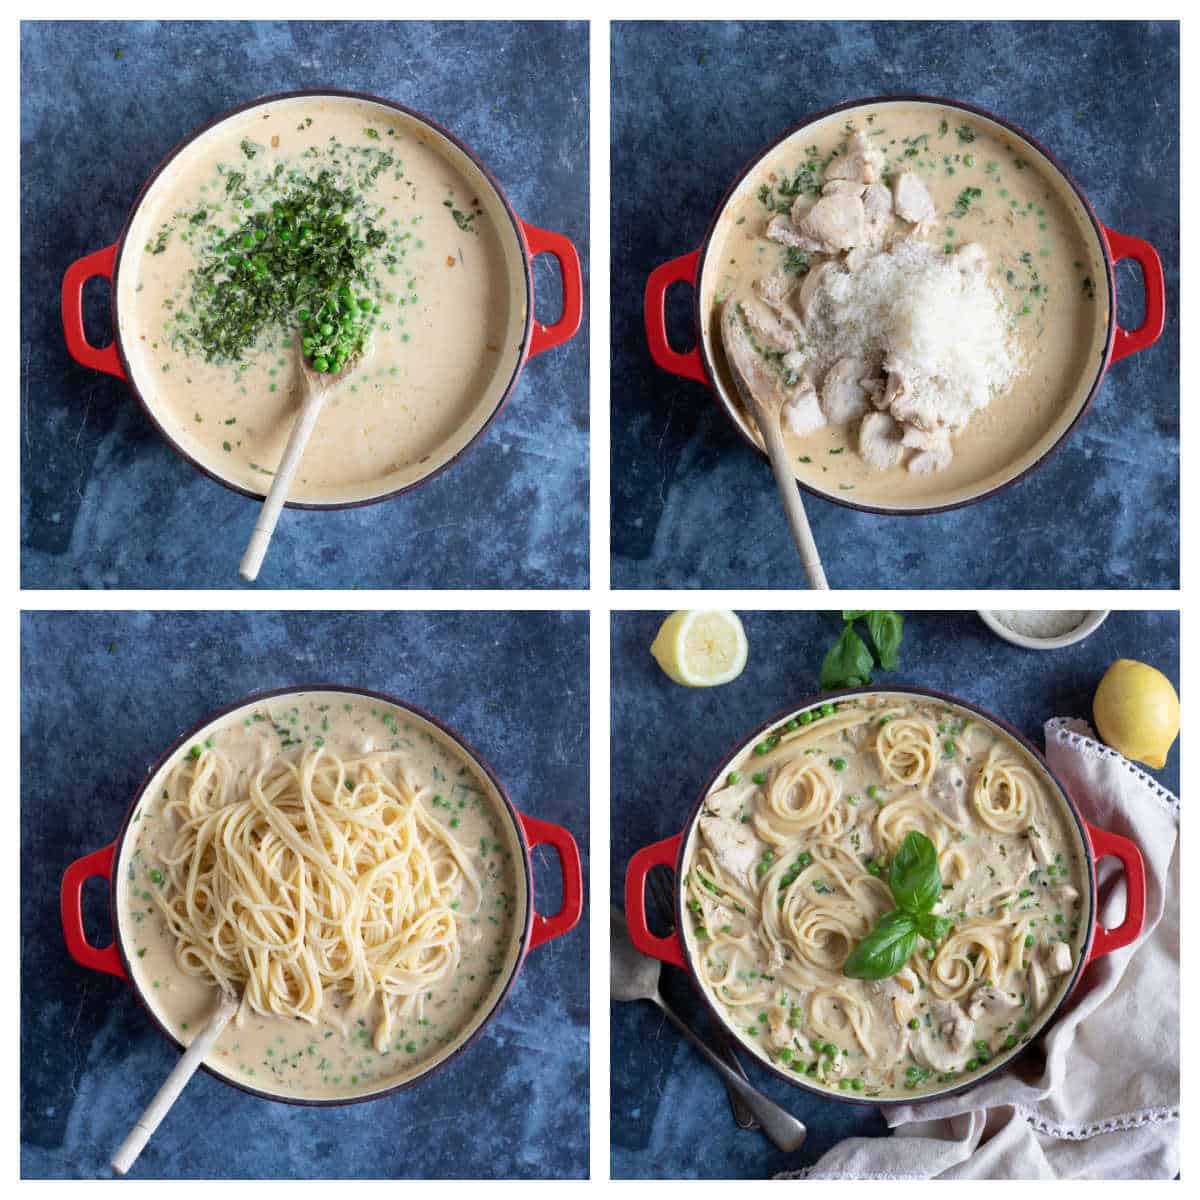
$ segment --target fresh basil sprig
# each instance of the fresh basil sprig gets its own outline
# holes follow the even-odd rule
[[[934,943],[946,936],[952,926],[951,920],[931,912],[941,897],[942,883],[935,845],[924,835],[913,830],[906,835],[890,866],[888,883],[897,907],[880,918],[871,933],[853,949],[843,965],[843,972],[847,977],[861,979],[881,979],[894,976],[905,966],[915,949],[919,936]]]
[[[820,685],[823,690],[869,685],[876,661],[882,670],[896,670],[899,664],[898,653],[903,633],[903,616],[892,610],[843,610],[843,633],[826,655],[821,668]],[[874,649],[874,655],[856,628],[856,621],[864,620]]]

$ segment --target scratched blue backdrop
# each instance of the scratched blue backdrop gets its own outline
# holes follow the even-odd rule
[[[754,153],[813,111],[859,96],[916,91],[971,101],[1009,118],[1051,148],[1078,180],[1102,222],[1150,241],[1161,254],[1167,279],[1167,328],[1158,345],[1113,366],[1089,415],[1051,461],[996,499],[932,517],[875,517],[805,496],[807,511],[833,587],[1176,587],[1179,579],[1179,36],[1177,23],[799,22],[787,23],[614,23],[612,39],[612,576],[615,587],[798,587],[804,579],[766,463],[746,447],[704,386],[662,373],[650,360],[642,325],[642,296],[648,274],[655,266],[698,247],[723,192]],[[1142,288],[1137,266],[1125,262],[1116,270],[1120,313],[1126,328],[1140,323]],[[693,344],[691,293],[679,286],[668,299],[668,327],[678,348]]]
[[[134,613],[26,613],[22,623],[21,1164],[23,1177],[109,1177],[108,1161],[179,1056],[149,1022],[127,984],[77,966],[66,953],[58,914],[60,881],[67,863],[110,842],[144,775],[161,751],[204,715],[255,690],[322,681],[364,686],[410,700],[455,727],[495,770],[519,810],[565,825],[577,839],[586,869],[588,844],[587,692],[579,671],[589,658],[586,614]],[[341,1108],[307,1109],[251,1098],[202,1073],[194,1078],[132,1171],[139,1178],[473,1178],[584,1177],[588,1166],[588,981],[586,920],[582,927],[531,952],[505,1006],[466,1053],[415,1088],[396,1096]],[[562,894],[555,854],[543,847],[533,852],[538,910],[556,912]],[[85,892],[85,924],[96,945],[108,944],[110,927],[105,890],[95,881]]]
[[[124,383],[74,364],[65,350],[58,300],[63,273],[71,261],[116,241],[136,192],[164,154],[192,129],[228,108],[259,95],[310,86],[369,91],[424,111],[461,137],[494,172],[521,218],[571,237],[587,270],[588,152],[588,43],[585,23],[350,23],[322,22],[34,22],[21,25],[21,347],[22,583],[28,587],[224,587],[237,585],[237,564],[260,507],[195,472],[157,435]],[[451,470],[402,498],[358,510],[284,513],[259,582],[269,587],[586,587],[588,462],[587,310],[576,339],[529,362],[501,418]],[[544,254],[534,264],[538,316],[553,321],[562,306],[557,269]],[[93,343],[110,338],[107,285],[92,283],[85,316]]]

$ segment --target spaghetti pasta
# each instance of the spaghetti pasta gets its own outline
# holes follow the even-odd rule
[[[479,905],[480,887],[474,870],[457,841],[425,812],[422,793],[406,776],[399,754],[384,751],[345,762],[325,746],[307,746],[299,758],[278,754],[241,778],[221,752],[211,748],[181,762],[169,778],[164,812],[178,823],[174,844],[162,854],[168,884],[154,897],[176,941],[178,967],[242,997],[239,1021],[248,1011],[317,1022],[331,990],[343,994],[351,1014],[375,1011],[375,1049],[387,1047],[397,1018],[421,1018],[424,996],[454,971],[460,959],[459,922]],[[469,909],[456,903],[465,890],[473,899]]]
[[[1030,762],[1006,736],[945,704],[882,694],[784,724],[731,763],[733,779],[707,797],[686,861],[687,930],[700,980],[756,1052],[829,1086],[883,1096],[970,1071],[980,1041],[993,1053],[1020,1042],[1015,1020],[1032,973],[1058,970],[1078,952],[1078,891],[1067,884],[1081,869],[1064,821],[1052,811]],[[942,883],[937,943],[918,939],[916,950],[895,976],[872,981],[845,976],[845,959],[896,905],[887,881],[887,864],[912,832],[923,834],[935,847]]]

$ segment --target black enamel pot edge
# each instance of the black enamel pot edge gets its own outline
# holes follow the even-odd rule
[[[747,432],[742,421],[736,418],[733,402],[725,394],[705,340],[701,296],[706,264],[716,228],[738,188],[768,155],[800,131],[841,112],[877,104],[902,102],[923,103],[964,111],[993,122],[1037,151],[1059,174],[1079,202],[1088,219],[1104,268],[1109,317],[1103,348],[1093,382],[1071,422],[1039,457],[1013,476],[975,495],[943,504],[906,508],[886,508],[858,502],[815,488],[810,483],[797,479],[797,485],[813,497],[854,510],[881,516],[921,516],[953,511],[999,495],[1043,465],[1061,448],[1091,407],[1107,373],[1113,349],[1117,318],[1114,266],[1103,226],[1078,182],[1059,159],[1045,146],[1019,126],[985,108],[963,101],[915,93],[903,93],[850,100],[807,116],[756,153],[739,172],[718,203],[701,243],[693,290],[693,317],[699,354],[715,400],[733,424],[740,438],[759,455],[766,458],[764,450]]]
[[[805,698],[762,722],[750,735],[739,740],[721,759],[702,787],[682,827],[675,867],[675,926],[691,983],[704,1003],[709,1018],[726,1031],[736,1047],[744,1042],[729,1020],[722,1015],[700,981],[688,939],[680,932],[686,928],[680,882],[684,875],[684,860],[706,797],[731,762],[765,733],[798,713],[822,704],[851,698],[903,694],[959,707],[977,715],[1020,743],[1054,787],[1074,821],[1087,871],[1087,926],[1070,979],[1057,1002],[1041,1016],[1024,1044],[995,1057],[986,1071],[975,1073],[969,1081],[908,1097],[854,1097],[811,1084],[795,1073],[780,1069],[759,1054],[750,1052],[755,1065],[784,1081],[821,1099],[868,1107],[894,1107],[919,1104],[968,1092],[1005,1070],[1047,1032],[1074,991],[1088,962],[1096,931],[1096,859],[1086,822],[1065,785],[1061,782],[1037,747],[1015,727],[978,705],[945,692],[908,685],[889,685],[837,690]]]
[[[433,726],[458,747],[487,778],[501,802],[522,852],[526,902],[526,910],[510,974],[488,1013],[453,1051],[437,1062],[408,1079],[373,1092],[353,1096],[322,1099],[289,1096],[256,1088],[203,1064],[199,1068],[225,1084],[254,1097],[304,1107],[340,1107],[379,1099],[410,1089],[445,1068],[471,1046],[500,1011],[515,984],[529,950],[534,912],[533,873],[530,848],[519,814],[500,780],[486,760],[454,729],[419,706],[381,691],[337,683],[315,683],[289,686],[252,693],[212,712],[178,736],[150,767],[126,811],[114,840],[109,902],[113,936],[128,984],[157,1031],[182,1052],[186,1048],[159,1019],[139,984],[125,948],[117,897],[122,851],[135,814],[152,780],[180,749],[210,727],[250,705],[304,693],[329,692],[376,700],[410,713]]]
[[[520,248],[523,266],[525,318],[520,348],[511,374],[491,413],[472,437],[445,462],[417,480],[380,494],[349,501],[323,502],[287,500],[284,506],[295,509],[325,511],[359,508],[396,498],[433,480],[457,462],[484,436],[509,401],[527,359],[532,337],[534,315],[531,255],[522,224],[500,183],[475,152],[449,130],[416,109],[370,93],[328,88],[319,88],[282,92],[258,97],[223,112],[188,133],[171,148],[143,183],[130,207],[117,241],[110,290],[110,315],[114,339],[126,384],[155,430],[180,457],[207,478],[251,500],[262,501],[264,496],[222,476],[190,454],[160,421],[138,387],[126,352],[119,317],[119,277],[129,232],[150,191],[169,166],[199,138],[222,123],[258,107],[303,98],[336,97],[381,105],[429,128],[461,152],[481,174],[502,205]]]

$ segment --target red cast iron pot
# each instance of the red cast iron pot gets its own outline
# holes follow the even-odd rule
[[[202,1068],[225,1083],[257,1097],[305,1106],[332,1106],[374,1100],[415,1086],[455,1059],[474,1042],[506,1001],[529,951],[574,929],[582,913],[582,877],[580,856],[574,839],[564,827],[521,814],[513,805],[497,776],[476,751],[448,726],[416,706],[383,693],[338,685],[319,684],[311,686],[283,688],[251,695],[208,716],[177,739],[153,765],[126,812],[115,841],[72,862],[64,874],[61,890],[61,913],[68,952],[79,965],[127,980],[156,1027],[181,1050],[185,1048],[159,1017],[141,989],[127,953],[120,919],[114,866],[120,862],[133,817],[155,776],[184,746],[193,744],[224,717],[266,701],[301,693],[330,692],[386,703],[438,729],[492,786],[497,815],[507,821],[522,852],[520,862],[526,898],[525,913],[516,923],[518,944],[507,979],[497,993],[490,1009],[453,1051],[408,1080],[349,1097],[313,1099],[260,1090],[204,1064]],[[558,913],[548,916],[535,912],[531,851],[542,844],[552,847],[558,856],[562,883],[562,905]],[[93,946],[86,937],[82,917],[82,894],[85,881],[97,877],[108,881],[114,942],[104,947]]]
[[[668,373],[707,385],[744,440],[761,455],[762,447],[752,432],[735,397],[723,383],[715,367],[707,336],[701,297],[715,234],[726,210],[741,186],[777,148],[801,131],[838,113],[900,102],[929,104],[961,111],[993,122],[1041,158],[1075,197],[1085,217],[1104,269],[1109,318],[1102,349],[1091,368],[1094,372],[1070,423],[1027,466],[992,487],[985,482],[965,498],[917,507],[856,502],[837,489],[828,490],[798,477],[799,486],[821,498],[852,509],[881,514],[919,515],[959,508],[998,493],[1046,461],[1075,429],[1095,397],[1111,363],[1151,346],[1161,336],[1165,319],[1165,286],[1162,266],[1156,250],[1144,240],[1109,229],[1100,222],[1076,181],[1052,153],[1019,127],[982,108],[958,101],[920,95],[895,95],[853,100],[810,116],[786,132],[755,156],[738,175],[717,207],[700,247],[656,268],[649,277],[644,295],[644,324],[653,363]],[[1117,324],[1115,265],[1125,259],[1133,259],[1141,270],[1145,292],[1145,315],[1140,327],[1128,332]],[[665,302],[668,289],[678,282],[692,287],[696,346],[687,353],[671,348],[666,329]]]
[[[1012,1050],[994,1055],[986,1071],[974,1073],[968,1082],[919,1093],[914,1097],[883,1097],[857,1098],[808,1083],[803,1076],[776,1067],[755,1053],[754,1063],[795,1087],[841,1102],[877,1106],[908,1104],[966,1091],[1005,1068],[1051,1024],[1090,963],[1136,941],[1144,925],[1146,890],[1144,863],[1135,842],[1088,824],[1067,790],[1031,742],[1010,725],[977,706],[950,695],[919,688],[896,687],[851,689],[810,698],[768,720],[729,753],[704,785],[680,833],[635,852],[625,877],[625,912],[632,942],[641,953],[687,971],[714,1021],[726,1030],[735,1045],[744,1040],[701,985],[687,941],[677,932],[685,927],[682,893],[683,860],[705,800],[715,782],[727,773],[730,763],[765,734],[804,711],[835,700],[858,696],[904,694],[956,706],[999,729],[1025,749],[1047,783],[1059,796],[1074,825],[1087,869],[1085,930],[1070,980],[1057,1003],[1051,1006],[1030,1029],[1030,1041]],[[675,871],[675,929],[669,937],[655,936],[648,927],[645,909],[645,882],[651,868],[668,865]],[[1115,857],[1122,865],[1126,888],[1126,912],[1120,926],[1111,930],[1098,925],[1096,865],[1103,857]]]
[[[169,152],[140,189],[117,241],[70,264],[63,281],[61,304],[67,350],[76,362],[128,382],[149,420],[178,454],[211,479],[251,498],[261,498],[266,491],[253,491],[219,473],[211,464],[202,463],[179,443],[152,408],[138,386],[125,343],[119,308],[120,271],[129,232],[145,201],[170,165],[205,132],[252,109],[304,98],[341,97],[382,106],[426,127],[432,134],[453,146],[474,165],[504,211],[518,245],[524,270],[524,329],[512,372],[492,410],[468,442],[440,465],[414,482],[357,500],[309,502],[288,499],[287,507],[306,509],[331,509],[356,507],[396,497],[439,475],[480,439],[509,399],[526,360],[571,339],[580,328],[583,299],[581,267],[576,247],[565,236],[528,224],[518,217],[497,180],[469,147],[442,126],[416,110],[372,94],[330,89],[316,89],[267,95],[227,111],[190,133]],[[535,320],[532,259],[538,254],[548,253],[557,261],[562,278],[563,306],[560,318],[550,326]],[[99,277],[110,281],[113,342],[100,349],[86,339],[82,314],[83,289],[90,279]]]

